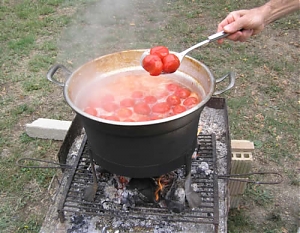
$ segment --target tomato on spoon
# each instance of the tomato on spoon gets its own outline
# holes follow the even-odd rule
[[[163,72],[166,73],[173,73],[179,68],[180,64],[180,62],[178,58],[175,54],[168,54],[168,55],[164,57],[162,61],[163,63]]]
[[[161,74],[163,70],[163,65],[162,61],[160,57],[156,55],[150,55],[152,54],[148,55],[143,59],[143,64],[142,64],[144,69],[149,72],[149,74],[153,76],[157,76]]]

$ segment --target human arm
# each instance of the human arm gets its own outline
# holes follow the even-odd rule
[[[267,25],[278,19],[283,17],[297,10],[299,10],[300,6],[300,0],[271,0],[263,5],[259,7],[247,10],[240,10],[231,12],[218,26],[218,31],[224,31],[230,34],[232,34],[226,38],[236,41],[246,41],[250,36],[255,35],[261,32],[265,27]],[[223,42],[223,40],[219,40],[219,44]]]

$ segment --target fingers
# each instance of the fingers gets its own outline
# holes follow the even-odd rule
[[[250,22],[253,17],[248,17],[250,11],[248,10],[238,10],[240,11],[235,11],[230,13],[218,26],[217,30],[220,31],[224,31],[229,34],[231,35],[226,38],[235,41],[245,42],[248,38],[254,34],[254,30],[250,27],[252,26]],[[219,43],[223,43],[224,39],[222,39],[217,42]]]
[[[224,20],[219,23],[217,30],[218,32],[220,31],[224,31],[229,34],[235,34],[236,31],[237,33],[238,34],[229,36],[226,38],[233,40],[236,38],[240,37],[239,32],[238,32],[240,29],[238,25],[237,23],[236,25],[236,20],[238,20],[241,16],[240,11],[233,11],[235,12],[231,12]],[[217,41],[219,42],[217,43],[222,44],[224,41],[224,39],[221,39]]]
[[[254,33],[253,34],[254,30],[252,29],[245,29],[241,31],[238,31],[226,37],[226,38],[231,40],[233,41],[237,41],[244,42],[248,40]],[[217,41],[219,42],[217,43],[222,44],[224,41],[224,39],[221,39]]]
[[[243,31],[242,29],[242,34],[237,40],[241,42],[245,42],[246,41],[253,35],[253,31],[255,30],[251,29],[244,29]]]
[[[248,40],[253,34],[253,30],[251,29],[244,29],[244,30],[236,32],[229,36],[227,38],[231,40],[236,41],[244,42]]]

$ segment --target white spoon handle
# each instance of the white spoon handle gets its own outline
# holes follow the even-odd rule
[[[186,54],[192,50],[193,50],[209,43],[226,37],[230,34],[228,34],[223,31],[216,33],[208,37],[208,39],[197,44],[196,44],[193,46],[183,51],[178,54],[180,61],[181,61]]]

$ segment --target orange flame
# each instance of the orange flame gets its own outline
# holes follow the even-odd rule
[[[158,201],[159,199],[159,192],[163,189],[163,185],[161,183],[161,178],[160,176],[157,180],[158,187],[157,188],[154,194],[155,194],[155,200]]]

